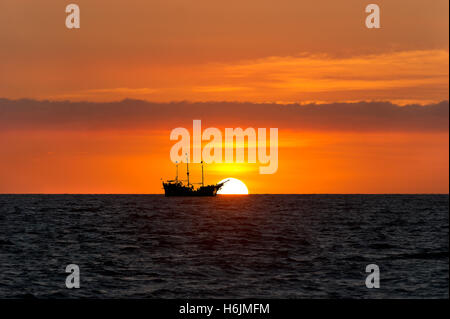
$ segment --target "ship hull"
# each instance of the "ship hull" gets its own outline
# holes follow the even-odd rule
[[[163,187],[165,192],[165,197],[213,197],[217,195],[217,193],[223,185],[223,183],[221,184],[214,185],[202,186],[196,189],[195,190],[192,186],[188,187],[180,183],[163,183]]]

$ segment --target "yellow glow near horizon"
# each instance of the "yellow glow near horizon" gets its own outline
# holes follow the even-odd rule
[[[235,178],[226,178],[219,182],[220,183],[226,181],[227,181],[223,187],[219,190],[217,194],[224,195],[248,195],[248,189],[245,184],[241,181]]]

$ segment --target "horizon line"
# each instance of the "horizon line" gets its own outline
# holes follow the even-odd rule
[[[232,196],[236,195],[240,196],[257,195],[450,195],[450,193],[252,193],[250,194],[217,194],[217,196]],[[148,195],[155,196],[164,196],[164,193],[0,193],[0,196],[7,195],[140,195],[144,196]]]

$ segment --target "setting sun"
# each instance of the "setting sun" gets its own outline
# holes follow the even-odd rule
[[[248,189],[245,184],[241,181],[235,178],[226,178],[219,182],[220,183],[221,183],[226,181],[225,185],[219,190],[217,194],[224,195],[247,195],[248,193]]]

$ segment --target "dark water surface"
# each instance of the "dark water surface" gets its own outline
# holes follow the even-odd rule
[[[448,195],[253,195],[240,197],[194,198],[167,198],[156,195],[0,195],[0,297],[70,298],[75,297],[117,298],[246,298],[250,297],[295,298],[448,298],[449,278],[449,244]],[[81,289],[65,289],[65,266],[74,263],[81,269]],[[376,263],[381,270],[381,289],[367,289],[365,285],[365,266]]]

